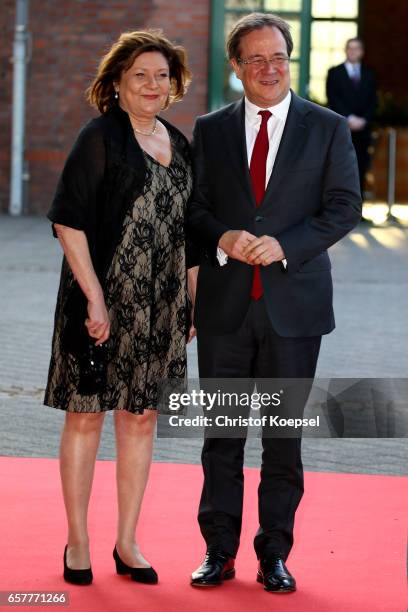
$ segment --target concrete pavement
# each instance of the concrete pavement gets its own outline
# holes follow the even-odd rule
[[[0,334],[0,455],[54,457],[58,456],[59,436],[65,412],[41,405],[48,368],[54,312],[61,260],[61,251],[58,241],[53,238],[47,220],[32,217],[15,218],[0,215],[0,301],[1,307]],[[331,249],[335,287],[334,299],[337,328],[333,333],[323,338],[317,375],[323,378],[336,377],[373,377],[406,378],[408,371],[408,277],[407,273],[408,249],[408,230],[397,227],[373,228],[361,225],[340,243]],[[406,474],[408,463],[408,439],[303,439],[303,457],[305,470],[394,474]],[[156,439],[154,460],[199,463],[201,441],[188,439]],[[98,459],[111,459],[115,456],[112,413],[107,413]],[[247,442],[246,465],[260,466],[260,442],[252,439]],[[197,377],[196,341],[189,348],[189,371],[192,378]]]

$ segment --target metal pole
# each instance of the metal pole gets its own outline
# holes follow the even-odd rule
[[[311,0],[303,0],[302,4],[301,19],[301,37],[300,60],[299,91],[300,96],[307,98],[309,98],[310,66],[311,40],[311,26],[312,20],[311,18],[312,4]]]
[[[388,128],[388,166],[387,187],[387,191],[388,213],[390,215],[392,206],[395,202],[395,194],[396,172],[396,137],[397,133],[395,128]]]
[[[26,69],[28,0],[17,0],[16,5],[15,34],[13,48],[13,88],[12,111],[12,136],[11,159],[11,173],[10,196],[9,213],[12,215],[21,215],[23,208],[23,187],[24,153],[25,109]]]

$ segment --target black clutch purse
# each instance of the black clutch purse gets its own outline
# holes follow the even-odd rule
[[[107,358],[107,350],[104,344],[96,346],[95,340],[89,336],[85,323],[87,316],[87,301],[77,282],[75,282],[66,303],[64,311],[66,322],[62,334],[61,340],[63,350],[71,355],[77,360],[79,371],[79,380],[77,388],[78,393],[85,395],[91,395],[103,392],[106,386]]]
[[[106,348],[104,344],[96,346],[91,337],[85,351],[81,353],[78,360],[79,366],[79,381],[77,389],[78,393],[84,395],[91,395],[103,392],[106,386],[107,362]]]

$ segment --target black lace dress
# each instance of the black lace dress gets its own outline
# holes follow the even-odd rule
[[[186,272],[184,230],[184,217],[186,204],[192,189],[192,171],[177,149],[171,134],[172,156],[170,165],[166,168],[144,151],[147,168],[145,188],[124,220],[121,237],[106,278],[105,299],[111,324],[111,334],[107,344],[109,358],[106,389],[101,395],[81,396],[76,390],[79,374],[76,360],[61,349],[61,329],[56,325],[44,404],[72,412],[97,412],[115,409],[124,409],[134,413],[142,413],[144,409],[156,409],[158,401],[158,383],[163,379],[185,378],[186,372]],[[62,272],[66,286],[75,281],[65,258]]]

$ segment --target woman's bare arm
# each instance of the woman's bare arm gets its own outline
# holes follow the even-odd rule
[[[198,271],[199,271],[199,266],[195,266],[187,270],[187,283],[188,293],[193,306],[192,313],[192,320],[194,316],[194,310],[196,291]],[[193,321],[189,331],[188,344],[193,339],[196,334],[196,330],[194,326]]]
[[[97,339],[96,345],[100,345],[109,338],[110,326],[108,315],[101,286],[94,269],[90,255],[88,242],[84,232],[70,227],[55,223],[54,227],[69,265],[75,278],[79,284],[88,301],[88,318],[85,322],[88,332],[90,336]]]

